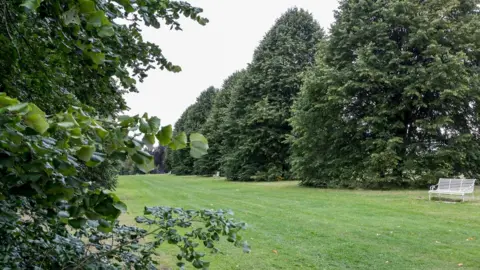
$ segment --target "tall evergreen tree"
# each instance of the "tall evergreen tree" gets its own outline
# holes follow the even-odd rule
[[[265,36],[256,50],[252,62],[249,66],[245,77],[232,95],[232,99],[229,109],[228,124],[225,132],[228,134],[227,145],[231,146],[224,157],[223,168],[227,177],[233,180],[275,180],[281,178],[288,177],[289,167],[287,160],[289,155],[288,144],[285,139],[292,130],[287,120],[290,116],[290,108],[301,85],[301,75],[308,67],[313,65],[317,42],[324,36],[323,30],[308,12],[294,7],[283,14]]]
[[[212,86],[211,86],[200,94],[195,103],[187,108],[178,121],[174,124],[174,131],[183,131],[187,133],[200,132],[203,128],[212,108],[218,90]],[[170,151],[171,153],[168,158],[172,158],[170,164],[172,173],[182,175],[190,175],[194,174],[194,159],[190,154],[188,148],[176,151]]]
[[[225,129],[226,115],[228,115],[228,107],[230,103],[231,95],[233,90],[244,75],[246,71],[242,70],[243,71],[236,71],[225,80],[221,89],[216,95],[213,106],[204,126],[201,131],[208,139],[209,145],[208,155],[206,155],[199,159],[195,160],[194,169],[194,173],[197,175],[202,175],[211,176],[220,170],[222,155],[222,147],[227,136]]]
[[[480,91],[479,65],[480,61],[480,33],[479,0],[452,1],[448,0],[419,1],[415,0],[376,1],[372,0],[355,1],[343,0],[337,13],[329,42],[318,55],[316,68],[307,75],[300,97],[294,106],[293,170],[305,185],[362,187],[419,186],[434,182],[436,177],[455,176],[478,177],[480,172],[480,139],[478,130]]]

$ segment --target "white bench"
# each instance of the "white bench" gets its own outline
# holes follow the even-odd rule
[[[449,195],[455,195],[462,196],[462,201],[465,201],[465,195],[470,194],[474,199],[474,187],[476,179],[452,179],[440,178],[438,184],[430,187],[429,194],[429,201],[434,194],[438,195],[442,194]]]

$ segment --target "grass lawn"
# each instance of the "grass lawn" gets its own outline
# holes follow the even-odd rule
[[[220,208],[234,210],[236,219],[249,223],[249,229],[242,234],[252,247],[251,254],[243,254],[241,249],[224,244],[219,245],[224,254],[206,256],[206,260],[212,262],[211,269],[456,269],[480,269],[480,202],[452,203],[429,201],[427,191],[363,191],[314,189],[298,187],[296,182],[260,183],[235,183],[211,178],[148,175],[120,177],[117,193],[127,204],[130,211],[121,217],[125,221],[131,221],[137,215],[141,214],[144,206],[168,205],[189,208]],[[164,263],[175,269],[175,257],[166,255]],[[176,255],[175,249],[168,249],[167,254]]]

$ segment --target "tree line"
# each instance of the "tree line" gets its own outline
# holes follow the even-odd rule
[[[201,94],[196,103],[187,109],[175,125],[175,129],[201,131],[209,139],[210,153],[196,161],[182,159],[183,152],[169,154],[167,159],[172,172],[178,174],[213,175],[218,171],[230,180],[245,181],[272,181],[286,179],[299,179],[303,185],[321,187],[405,188],[410,187],[424,187],[440,177],[478,177],[480,172],[479,102],[480,98],[480,21],[478,0],[450,1],[446,0],[424,1],[360,1],[342,0],[328,37],[309,12],[296,8],[290,9],[280,17],[266,34],[254,53],[252,61],[246,68],[231,75],[219,89],[210,88]]]

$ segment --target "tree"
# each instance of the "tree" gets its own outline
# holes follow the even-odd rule
[[[149,69],[159,68],[177,72],[181,70],[179,66],[174,65],[165,58],[157,45],[143,40],[140,31],[140,24],[160,28],[160,22],[177,30],[181,29],[176,19],[182,14],[204,24],[209,21],[199,15],[202,10],[187,3],[171,1],[165,1],[166,7],[159,3],[148,5],[144,2],[132,5],[127,1],[117,1],[118,4],[89,0],[71,0],[67,1],[49,0],[40,1],[34,0],[0,0],[1,17],[0,30],[0,84],[0,91],[20,100],[35,103],[48,114],[66,110],[70,105],[86,105],[94,107],[101,116],[113,116],[126,109],[126,103],[122,95],[128,92],[136,91],[136,81],[143,81]],[[100,168],[84,168],[84,175],[90,175],[92,181],[100,180],[109,187],[115,187],[118,164],[106,162]],[[141,9],[140,14],[134,13]],[[122,20],[123,24],[115,23]]]
[[[208,137],[209,145],[208,155],[206,155],[199,159],[195,160],[194,167],[194,174],[199,175],[211,176],[221,169],[222,156],[224,151],[223,147],[225,143],[225,138],[228,137],[225,126],[226,121],[226,117],[228,114],[228,105],[229,107],[232,92],[246,71],[242,70],[234,73],[225,80],[221,89],[216,96],[210,113],[201,131],[204,135]]]
[[[313,65],[317,42],[324,36],[323,31],[310,13],[298,8],[294,8],[289,10],[279,18],[263,39],[254,54],[252,63],[247,68],[245,77],[241,81],[232,96],[226,128],[227,142],[231,147],[225,155],[222,167],[229,179],[236,180],[277,180],[289,177],[289,165],[287,161],[289,156],[289,146],[286,140],[292,129],[287,121],[290,117],[290,107],[301,86],[301,74],[309,67]]]
[[[154,133],[160,144],[165,144],[174,149],[180,149],[189,146],[193,156],[205,155],[206,139],[200,135],[192,133],[188,142],[183,132],[173,138],[171,132],[165,132],[166,127],[160,128],[155,117],[124,116],[115,121],[99,121],[83,108],[71,106],[67,111],[48,116],[32,103],[22,103],[0,92],[0,136],[2,144],[0,150],[0,241],[5,244],[0,247],[1,267],[27,269],[33,266],[44,269],[156,269],[153,255],[163,243],[175,244],[179,249],[177,266],[185,267],[185,261],[190,262],[197,268],[206,268],[210,264],[201,259],[204,255],[195,250],[201,241],[206,248],[216,252],[215,243],[221,234],[227,236],[229,241],[239,245],[241,238],[236,235],[246,225],[232,221],[225,211],[203,210],[199,211],[165,207],[145,207],[144,215],[136,218],[136,223],[147,223],[152,230],[147,230],[130,226],[120,225],[117,220],[121,213],[127,211],[127,206],[115,195],[86,180],[81,170],[82,166],[96,167],[107,159],[114,161],[132,160],[142,172],[146,173],[154,169],[154,158],[143,151],[144,143],[129,135],[130,131],[138,130],[145,138]],[[149,235],[155,235],[154,240],[149,239]],[[182,228],[182,233],[178,232],[177,228]],[[246,243],[243,248],[248,251]]]
[[[188,107],[181,116],[179,120],[175,124],[174,132],[183,131],[189,133],[201,131],[210,113],[216,95],[218,90],[212,86],[201,93],[194,104]],[[194,158],[190,155],[188,149],[176,151],[171,153],[171,172],[180,175],[194,175]]]
[[[122,92],[134,90],[135,77],[140,80],[146,76],[146,71],[156,66],[173,71],[181,70],[164,58],[158,46],[142,41],[139,29],[140,23],[159,28],[161,23],[179,29],[178,18],[182,15],[204,24],[207,20],[198,15],[203,11],[184,2],[164,0],[160,1],[46,0],[0,0],[0,180],[0,245],[1,269],[155,269],[154,253],[162,243],[170,243],[179,247],[178,266],[183,268],[186,261],[198,268],[208,267],[208,263],[202,260],[203,254],[194,249],[202,242],[207,249],[216,251],[214,243],[222,235],[228,235],[229,241],[238,244],[240,239],[235,236],[244,226],[229,219],[225,211],[193,210],[165,207],[146,207],[143,216],[136,218],[137,223],[147,223],[153,231],[119,224],[118,216],[128,208],[116,195],[106,188],[112,187],[105,179],[117,173],[104,169],[126,160],[133,162],[138,170],[146,173],[154,169],[154,158],[143,150],[157,143],[172,149],[189,148],[192,156],[199,157],[205,154],[208,148],[206,139],[198,133],[191,133],[189,139],[183,131],[172,137],[172,126],[160,126],[160,118],[147,116],[117,116],[118,111],[125,109]]]
[[[435,182],[437,177],[454,176],[478,177],[480,143],[478,130],[479,108],[480,19],[478,7],[479,1],[448,1],[444,0],[426,1],[345,1],[341,2],[329,41],[317,56],[317,66],[306,76],[304,86],[294,108],[293,127],[293,170],[304,185],[321,186],[365,187],[371,188],[421,186]]]
[[[157,28],[162,24],[177,30],[182,29],[176,19],[182,14],[204,25],[209,21],[200,16],[201,9],[184,2],[168,1],[161,1],[151,4],[141,1],[135,4],[125,1],[108,2],[95,0],[70,0],[66,1],[50,0],[1,0],[2,10],[2,23],[0,27],[2,49],[0,52],[3,65],[0,69],[7,71],[0,74],[0,90],[14,97],[34,102],[49,114],[64,110],[73,102],[77,102],[94,107],[103,115],[111,115],[127,109],[123,94],[127,92],[137,91],[135,86],[136,80],[143,81],[147,71],[157,67],[175,72],[181,71],[180,67],[172,64],[164,57],[160,48],[155,44],[143,41],[140,28],[141,24]],[[25,13],[24,9],[35,11]]]

